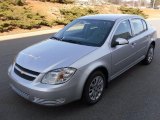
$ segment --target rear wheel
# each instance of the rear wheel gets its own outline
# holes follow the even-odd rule
[[[151,44],[149,48],[146,56],[142,62],[143,64],[148,65],[152,62],[154,55],[154,46],[152,45]]]
[[[106,82],[106,79],[104,74],[100,71],[96,71],[92,73],[88,79],[85,85],[83,93],[83,101],[88,104],[94,104],[98,102],[101,98],[104,91],[105,86]]]

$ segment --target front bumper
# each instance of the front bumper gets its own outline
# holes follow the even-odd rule
[[[43,84],[40,82],[39,82],[43,75],[39,75],[34,81],[29,81],[24,79],[20,77],[16,74],[15,74],[12,66],[11,66],[8,71],[8,75],[9,75],[11,79],[10,84],[11,87],[17,94],[30,101],[38,104],[50,106],[56,106],[65,104],[73,101],[79,99],[79,95],[77,95],[76,88],[77,90],[76,82],[73,82],[71,83],[72,80],[69,81],[65,83],[57,85],[53,85]],[[75,81],[74,79],[73,81]]]

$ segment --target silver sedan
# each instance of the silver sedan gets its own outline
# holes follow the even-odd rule
[[[88,104],[94,104],[98,102],[101,98],[103,94],[105,88],[109,82],[133,66],[140,62],[146,65],[150,64],[153,60],[155,45],[157,37],[156,34],[156,30],[149,25],[142,17],[136,15],[112,14],[102,14],[97,15],[85,16],[75,20],[66,26],[60,31],[50,38],[23,50],[16,56],[14,62],[9,68],[8,73],[11,79],[10,84],[11,88],[18,94],[28,100],[38,104],[45,105],[60,105],[68,103],[82,98],[83,101]]]

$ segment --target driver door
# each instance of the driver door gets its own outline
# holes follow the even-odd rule
[[[135,60],[134,55],[135,49],[133,43],[134,43],[134,39],[132,39],[132,31],[131,27],[130,22],[129,20],[123,20],[125,21],[121,21],[118,26],[116,30],[115,31],[112,41],[118,39],[116,38],[120,38],[125,39],[129,41],[129,44],[121,45],[116,45],[116,46],[111,48],[112,58],[112,77],[117,76],[126,70]]]

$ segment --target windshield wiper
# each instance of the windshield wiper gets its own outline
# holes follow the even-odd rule
[[[61,40],[63,39],[53,36],[49,39]]]
[[[83,44],[83,42],[79,41],[72,40],[62,39],[63,42],[67,42],[77,44]]]

